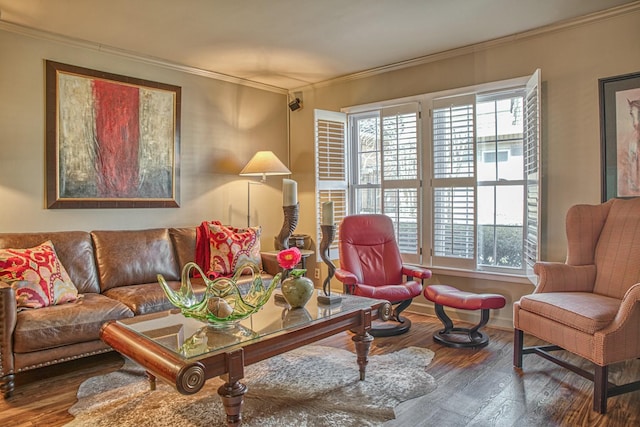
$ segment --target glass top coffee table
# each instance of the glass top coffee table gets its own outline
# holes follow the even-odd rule
[[[304,308],[292,309],[276,295],[267,302],[260,311],[233,326],[219,327],[185,316],[177,309],[108,322],[101,329],[101,339],[118,352],[142,365],[146,369],[153,389],[156,378],[160,378],[174,386],[181,394],[192,394],[198,392],[209,378],[224,376],[225,382],[218,390],[227,414],[227,425],[240,426],[243,400],[247,387],[239,381],[244,377],[244,367],[263,360],[347,330],[353,331],[360,379],[364,381],[369,349],[373,338],[368,332],[374,319],[388,320],[392,308],[387,301],[347,295],[343,295],[342,303],[329,306],[319,304],[314,295]]]

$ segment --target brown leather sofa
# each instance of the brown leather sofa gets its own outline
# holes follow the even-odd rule
[[[195,260],[196,227],[139,230],[38,232],[34,233],[0,233],[0,248],[32,248],[48,240],[52,241],[59,259],[82,296],[75,302],[36,309],[17,310],[14,289],[0,281],[0,389],[6,398],[13,393],[15,374],[45,366],[106,352],[112,349],[99,339],[99,328],[107,321],[170,309],[172,306],[157,281],[157,274],[162,274],[171,287],[179,288],[182,265]],[[273,272],[279,271],[273,257],[263,255],[263,269]],[[197,294],[204,292],[203,279],[194,279],[192,283]],[[263,278],[266,284],[273,276],[264,271]],[[249,275],[239,283],[249,283]]]

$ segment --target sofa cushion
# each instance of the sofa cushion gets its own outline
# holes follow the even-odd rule
[[[178,265],[181,270],[188,262],[195,262],[196,246],[196,227],[183,227],[181,228],[170,228],[169,231],[172,242],[176,253]]]
[[[51,241],[47,241],[33,248],[21,249],[0,249],[0,279],[12,284],[15,290],[17,305],[22,308],[39,308],[73,301],[77,299],[78,292],[64,267],[58,259],[55,249]]]
[[[18,313],[14,336],[14,353],[25,353],[58,347],[71,344],[95,340],[99,339],[99,332],[102,325],[110,320],[133,317],[133,312],[123,304],[104,295],[89,293],[72,303],[48,307],[37,310],[25,310]]]
[[[93,244],[89,233],[82,231],[61,231],[56,232],[16,233],[0,233],[0,248],[30,248],[49,240],[53,243],[58,259],[65,268],[71,280],[80,293],[99,293],[100,291],[94,257]]]
[[[158,282],[154,283],[117,287],[105,291],[104,295],[107,296],[124,304],[136,315],[158,312],[175,308],[166,296]],[[205,289],[201,278],[192,278],[191,281],[194,293],[200,297],[204,294]],[[179,281],[167,281],[168,285],[174,290],[178,290],[181,285]]]
[[[179,280],[180,275],[168,229],[149,229],[141,230],[94,231],[91,234],[94,242],[99,281],[102,292],[115,287],[151,283],[156,283],[158,274],[162,274],[168,281]]]

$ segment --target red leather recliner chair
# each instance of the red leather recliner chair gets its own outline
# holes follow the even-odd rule
[[[364,214],[344,217],[339,230],[340,267],[335,272],[335,277],[344,284],[346,293],[365,297],[388,300],[394,307],[391,319],[399,323],[378,324],[369,332],[374,336],[386,336],[402,334],[408,331],[411,325],[410,320],[400,316],[401,312],[409,306],[413,299],[422,292],[422,280],[431,278],[431,271],[425,268],[403,264],[396,240],[393,224],[388,216],[380,214]]]

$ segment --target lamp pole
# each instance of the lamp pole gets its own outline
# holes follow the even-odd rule
[[[248,182],[247,199],[247,227],[250,227],[250,219],[251,215],[250,206],[250,188],[252,184],[257,185],[261,185],[266,182],[266,174],[263,174],[261,180],[259,181],[253,181],[249,180]]]

